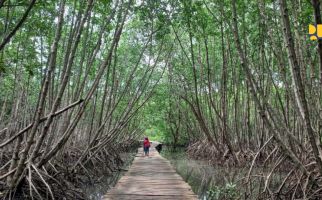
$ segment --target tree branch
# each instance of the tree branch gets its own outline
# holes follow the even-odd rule
[[[0,148],[2,148],[7,145],[13,141],[18,137],[27,131],[32,127],[33,123],[30,123],[30,124],[13,136],[6,141],[1,144],[0,143]],[[55,111],[54,117],[62,113],[79,104],[83,102],[85,100],[81,99],[68,106],[56,112]],[[45,121],[46,119],[47,121],[48,116],[44,117],[40,119],[40,123]]]
[[[0,51],[2,51],[3,50],[5,46],[15,34],[22,25],[27,18],[28,15],[30,11],[33,7],[36,1],[37,0],[32,0],[29,5],[23,16],[11,32],[5,37],[4,38],[1,43],[0,46]],[[4,0],[2,3],[1,1],[0,8],[1,8],[2,4],[3,6]]]

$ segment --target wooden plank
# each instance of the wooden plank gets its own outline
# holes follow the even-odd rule
[[[150,151],[150,157],[144,157],[142,148],[140,148],[130,168],[127,172],[111,190],[104,196],[103,200],[137,200],[141,199],[156,200],[158,199],[163,200],[177,199],[178,200],[197,200],[197,196],[192,191],[191,187],[187,183],[183,181],[182,177],[178,175],[171,165],[169,161],[162,157],[154,148],[158,143],[153,142]]]
[[[155,199],[164,200],[196,200],[196,199],[195,195],[186,195],[182,196],[174,195],[106,195],[104,198],[104,200],[120,200],[118,199],[127,200],[157,200]]]

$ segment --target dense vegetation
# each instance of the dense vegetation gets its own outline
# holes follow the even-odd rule
[[[66,0],[48,1],[26,0],[0,0],[0,188],[2,197],[6,199],[20,196],[38,198],[60,198],[62,194],[68,198],[82,198],[80,187],[86,180],[117,169],[122,163],[119,154],[132,146],[145,134],[174,146],[185,145],[190,156],[208,160],[214,165],[231,166],[250,169],[246,176],[240,183],[244,188],[241,198],[317,199],[322,197],[321,185],[322,165],[322,40],[310,42],[307,29],[308,24],[321,24],[321,6],[318,0],[268,0],[180,0],[176,1],[156,0],[141,1],[129,0]],[[274,180],[275,174],[284,174],[281,181]]]

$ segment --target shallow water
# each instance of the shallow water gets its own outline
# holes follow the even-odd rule
[[[161,154],[170,161],[176,170],[191,187],[194,192],[198,195],[199,199],[205,200],[216,199],[221,199],[219,198],[225,194],[222,193],[227,193],[227,191],[231,193],[231,195],[229,194],[232,198],[236,195],[233,193],[238,191],[234,191],[235,189],[235,182],[237,182],[244,176],[246,172],[240,169],[234,168],[215,167],[210,165],[205,161],[201,160],[196,160],[189,158],[183,150],[180,150],[176,152],[172,152],[165,149]],[[217,188],[215,192],[218,198],[214,197],[211,197],[210,190],[214,190],[212,189]]]
[[[248,191],[252,190],[251,191],[251,196],[247,195],[247,194],[244,182],[244,177],[246,177],[248,173],[249,169],[248,167],[244,168],[228,167],[218,166],[213,166],[207,163],[207,161],[191,159],[187,155],[184,151],[184,149],[179,149],[178,151],[174,152],[167,150],[166,146],[160,154],[169,160],[176,170],[191,187],[193,191],[197,194],[199,199],[203,200],[240,199],[257,199],[258,195],[262,192],[262,187],[259,181],[259,179],[255,179],[252,181],[251,188],[247,187]],[[284,176],[283,174],[275,174],[274,179],[270,183],[278,185],[282,180]],[[254,168],[252,172],[258,173],[262,173],[263,168]]]

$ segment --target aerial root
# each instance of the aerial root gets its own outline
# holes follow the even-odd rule
[[[38,170],[34,165],[31,165],[35,171],[38,175],[42,182],[44,183],[48,190],[50,194],[52,199],[55,199],[52,191],[50,186],[49,185],[45,180]]]
[[[207,161],[210,165],[222,167],[230,169],[221,171],[223,177],[228,179],[223,182],[236,184],[236,188],[247,197],[256,197],[259,199],[274,199],[278,198],[285,199],[319,199],[322,195],[322,180],[321,175],[316,171],[317,164],[314,159],[310,154],[311,149],[310,146],[304,146],[308,151],[294,150],[303,165],[307,170],[308,173],[304,173],[298,166],[291,162],[283,151],[275,142],[271,136],[259,147],[252,147],[255,149],[246,149],[250,147],[234,147],[239,150],[236,154],[240,162],[240,166],[235,166],[233,162],[232,156],[224,145],[220,145],[215,148],[205,140],[193,142],[187,149],[188,155],[194,159],[201,159]],[[234,174],[237,170],[238,175]]]
[[[81,155],[84,151],[78,148],[71,148],[64,152],[59,156],[52,159],[46,164],[39,167],[37,165],[37,158],[33,163],[29,162],[26,162],[21,176],[20,176],[16,186],[12,189],[9,188],[6,181],[0,181],[0,188],[3,192],[0,194],[0,198],[9,199],[32,199],[36,200],[49,199],[63,199],[64,197],[67,199],[82,199],[86,198],[86,188],[88,188],[88,183],[95,184],[103,181],[102,177],[112,176],[112,172],[119,168],[119,164],[123,163],[119,154],[122,152],[117,146],[111,149],[112,143],[106,147],[102,148],[98,151],[89,151],[87,155],[84,156],[84,161],[75,165]],[[16,168],[8,172],[11,161],[8,156],[1,160],[0,160],[3,164],[0,173],[0,179],[4,179],[16,172]],[[137,149],[137,146],[133,147],[127,147],[133,149],[122,149],[127,152],[131,152]],[[113,176],[113,180],[117,180],[117,176]]]

